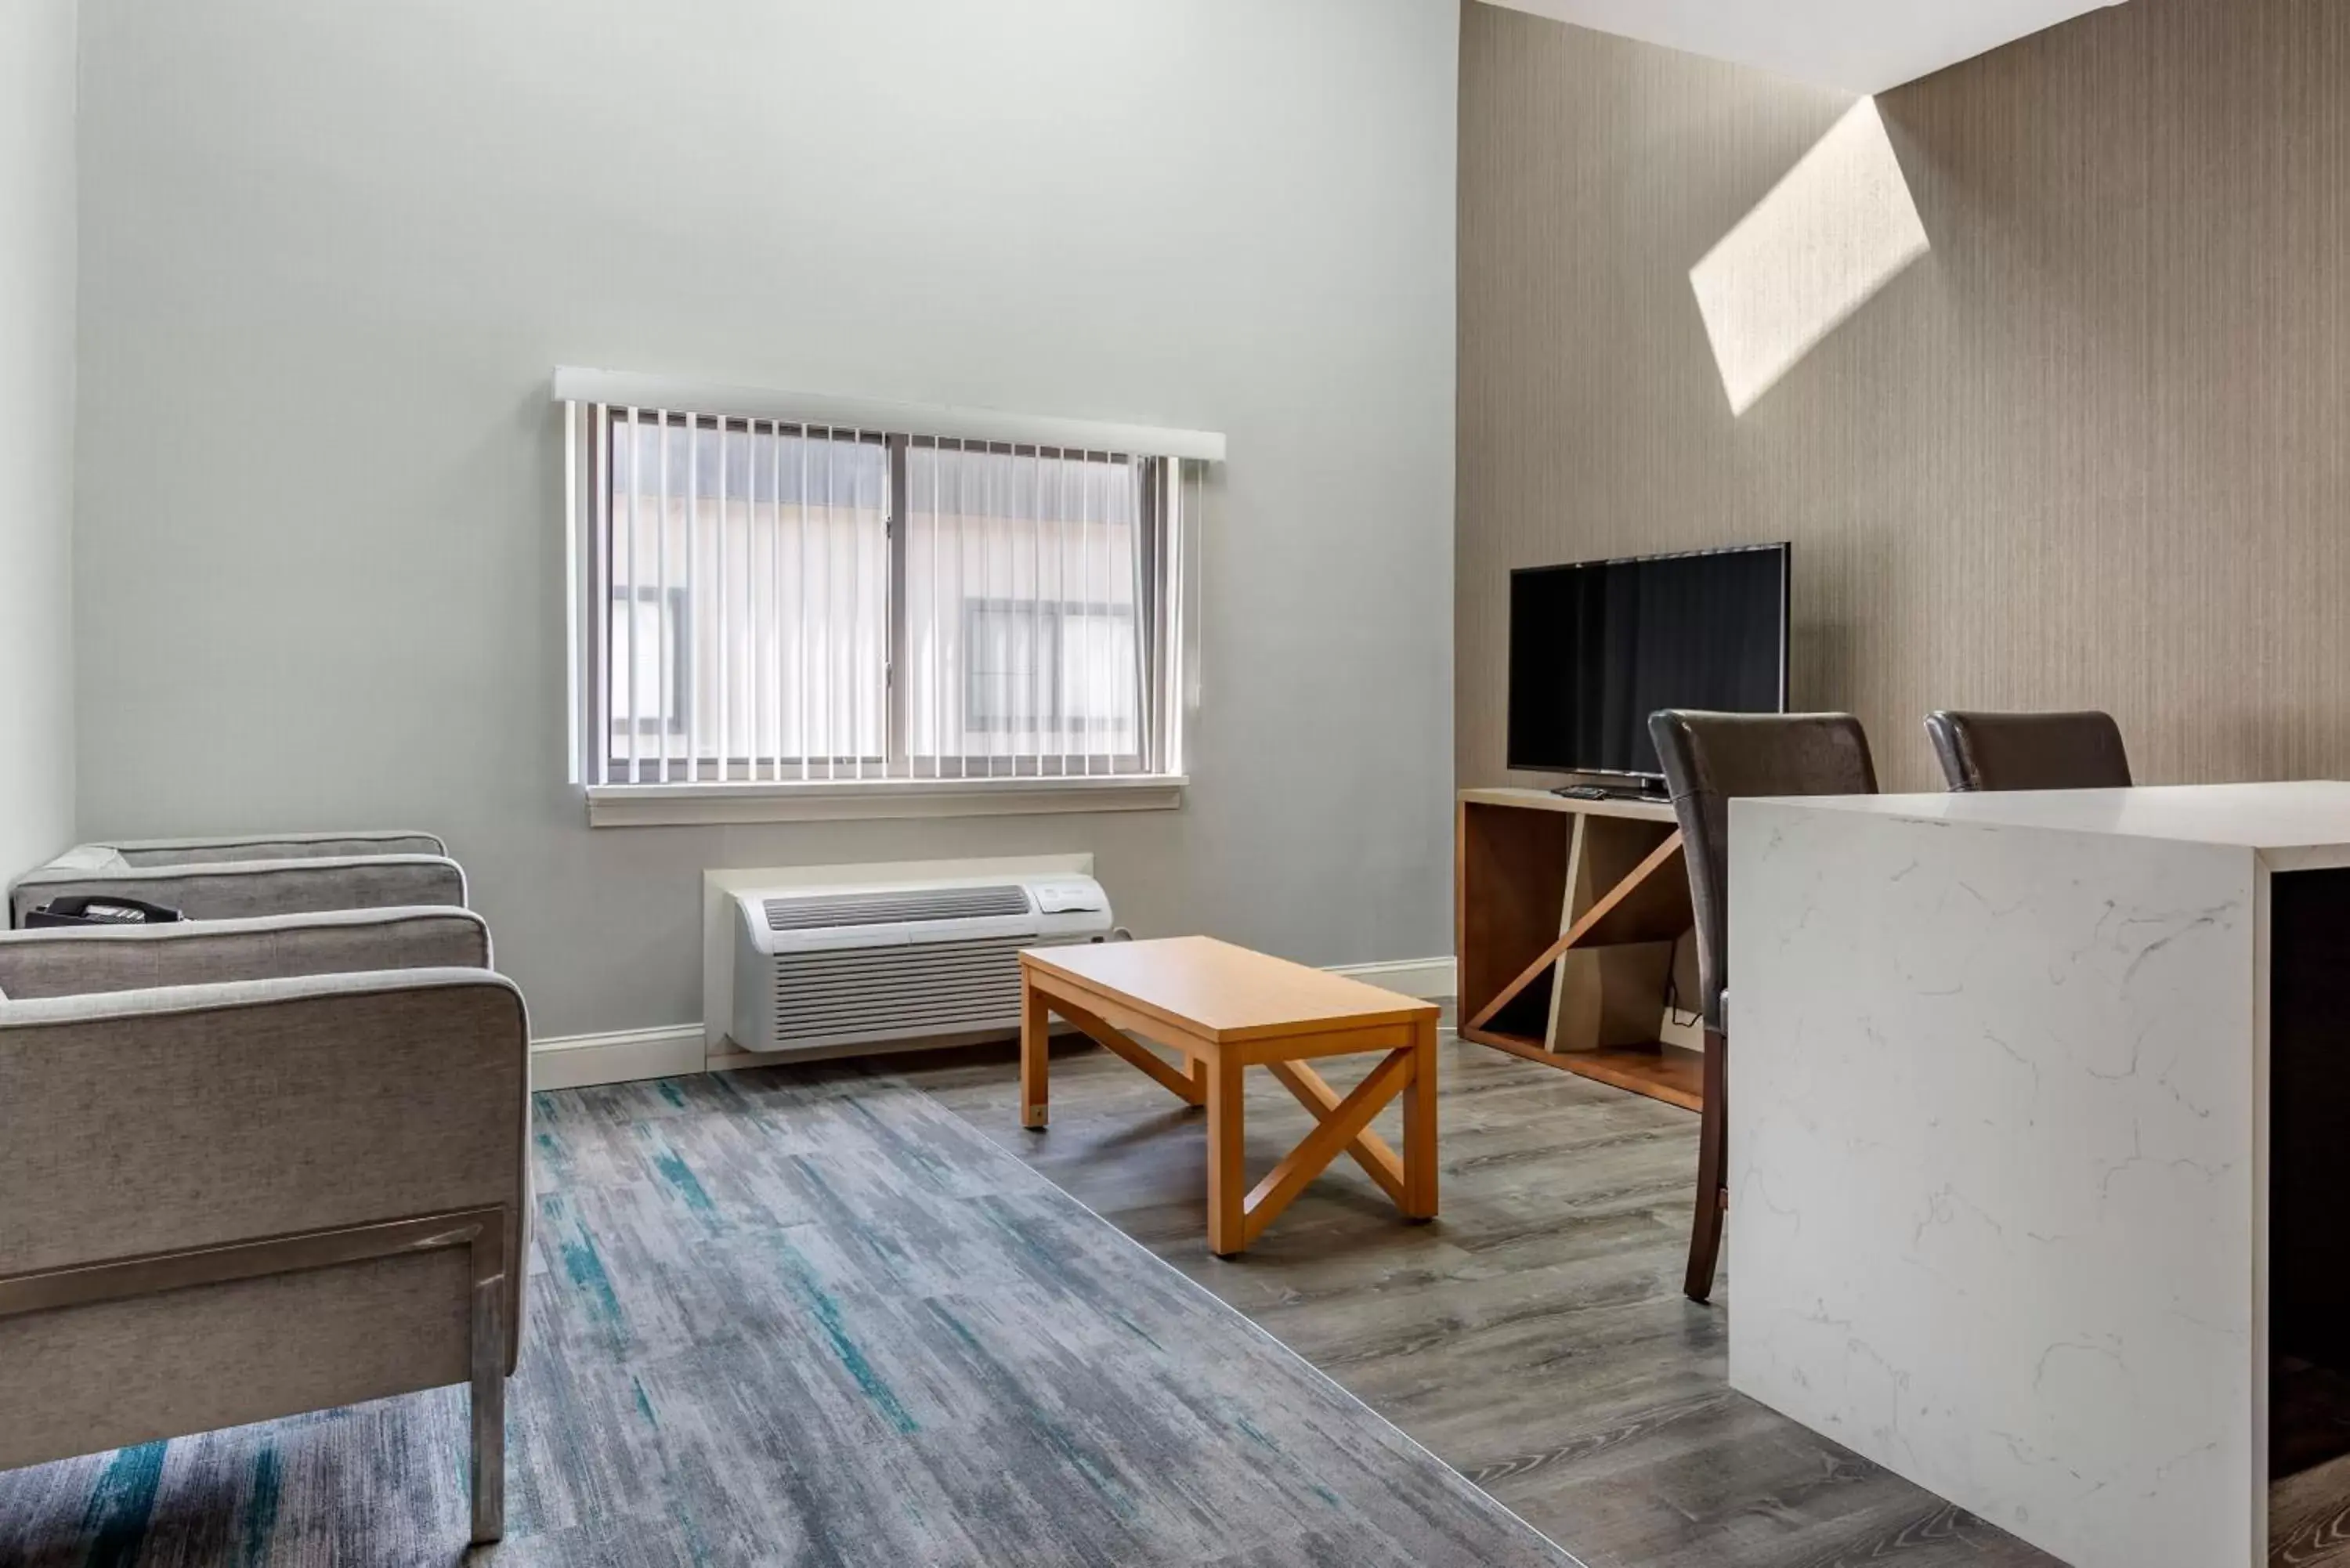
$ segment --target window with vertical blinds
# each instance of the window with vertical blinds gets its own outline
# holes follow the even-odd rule
[[[1185,462],[1170,455],[598,402],[574,404],[586,614],[581,624],[581,770],[588,786],[776,786],[1152,779],[1180,774],[1180,549]]]

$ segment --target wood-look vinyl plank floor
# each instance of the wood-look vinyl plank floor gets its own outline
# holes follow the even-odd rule
[[[1204,1120],[1124,1063],[1081,1044],[1055,1048],[1050,1130],[1033,1134],[1019,1127],[1016,1076],[1008,1050],[992,1049],[889,1064],[1082,1201],[1254,1320],[1595,1568],[1823,1568],[1893,1563],[1908,1568],[2048,1568],[2055,1560],[1727,1387],[1725,1320],[1734,1298],[1728,1270],[1710,1308],[1681,1297],[1698,1121],[1682,1111],[1447,1036],[1440,1094],[1441,1219],[1410,1226],[1350,1161],[1336,1161],[1242,1258],[1219,1261],[1206,1250]],[[1311,1119],[1268,1075],[1251,1074],[1247,1116],[1252,1174],[1263,1172],[1311,1127]],[[1321,1064],[1342,1092],[1371,1064],[1367,1057]],[[1393,1107],[1374,1125],[1392,1142],[1401,1136]]]

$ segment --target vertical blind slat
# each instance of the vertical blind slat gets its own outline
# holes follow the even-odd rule
[[[760,625],[757,651],[763,680],[752,774],[755,778],[763,772],[771,780],[780,780],[782,773],[781,714],[784,668],[782,640],[784,619],[781,587],[783,535],[781,503],[781,432],[775,421],[770,420],[764,446],[754,446],[750,461],[755,473],[761,453],[766,455],[766,509],[764,526],[754,500],[752,521],[766,543],[765,572],[758,574],[767,610]],[[752,487],[754,497],[760,486],[754,482]]]
[[[985,751],[983,774],[993,776],[999,721],[996,694],[988,689],[996,661],[988,656],[987,637],[993,623],[984,607],[993,601],[996,509],[995,457],[992,443],[982,448],[980,481],[980,565],[976,592],[965,595],[966,607],[975,597],[983,607],[979,617],[964,616],[966,641],[977,639],[970,651],[974,673],[983,697],[982,739]]]
[[[1073,588],[1064,596],[1071,607],[1065,612],[1064,638],[1075,636],[1076,668],[1072,679],[1074,692],[1065,700],[1065,714],[1075,745],[1074,761],[1078,771],[1090,771],[1089,737],[1086,726],[1089,666],[1087,656],[1085,606],[1088,603],[1090,535],[1087,525],[1090,513],[1087,490],[1086,453],[1079,452],[1067,459],[1076,486],[1076,509],[1073,514],[1076,579]]]
[[[931,667],[931,677],[928,692],[932,776],[943,777],[945,755],[945,653],[941,641],[940,540],[943,528],[942,491],[945,474],[944,441],[934,440],[931,446],[931,526],[928,531],[930,561],[929,583],[930,619],[925,630]]]
[[[772,606],[765,616],[761,614],[761,575],[759,568],[758,459],[760,449],[757,421],[744,421],[745,482],[743,488],[744,540],[743,581],[744,618],[743,657],[746,661],[744,703],[743,779],[753,782],[759,778],[764,711],[764,695],[767,682],[767,662],[763,654],[763,629],[772,623]]]
[[[731,639],[730,520],[728,516],[730,421],[719,420],[716,427],[717,509],[714,534],[713,590],[717,600],[715,662],[718,689],[716,724],[716,775],[722,782],[730,776],[732,699],[735,670]]]
[[[1045,492],[1043,448],[1039,445],[1033,452],[1032,469],[1033,476],[1031,515],[1031,588],[1028,609],[1029,631],[1029,657],[1028,700],[1036,753],[1034,771],[1040,776],[1044,774],[1043,735],[1047,706],[1046,691],[1040,689],[1045,667],[1042,558],[1044,540]]]
[[[1131,736],[1131,749],[1139,761],[1144,733],[1149,675],[1143,612],[1146,603],[1143,576],[1146,568],[1144,524],[1146,510],[1144,504],[1145,464],[1131,461],[1125,465],[1123,492],[1131,535],[1124,587],[1133,609],[1132,630],[1128,648],[1133,705],[1129,729],[1120,732]],[[1122,678],[1121,691],[1128,690]]]
[[[968,725],[964,701],[963,662],[968,656],[960,638],[951,637],[956,599],[960,595],[965,566],[965,535],[964,519],[968,474],[967,441],[957,439],[954,466],[954,528],[953,564],[955,585],[941,612],[941,624],[937,633],[949,653],[949,667],[941,697],[951,698],[953,721],[948,731],[957,765],[957,777],[968,776]]]
[[[1014,520],[1019,514],[1016,453],[1008,446],[1003,452],[990,454],[990,470],[996,498],[991,508],[989,536],[991,544],[987,594],[991,635],[1000,650],[993,659],[990,701],[991,776],[998,774],[997,759],[1003,759],[1003,774],[1017,775],[1016,750],[1023,704],[1016,688],[1016,641],[1012,612],[1017,595],[1017,535]]]
[[[864,779],[870,741],[868,722],[873,679],[880,675],[879,666],[874,661],[868,604],[866,549],[869,518],[880,517],[886,493],[886,461],[879,473],[874,470],[865,431],[858,435],[857,462],[861,499],[852,539],[854,614],[856,618],[851,683],[853,743],[856,759],[854,777]],[[886,444],[878,449],[886,457]]]
[[[1100,754],[1103,771],[1115,772],[1115,747],[1118,732],[1116,722],[1123,705],[1116,688],[1117,525],[1119,520],[1115,457],[1106,453],[1103,462],[1089,477],[1100,491],[1096,532],[1100,551],[1096,603],[1101,608],[1092,622],[1089,650],[1096,666],[1093,703],[1096,716],[1093,750]]]
[[[598,784],[609,783],[611,748],[608,742],[612,721],[610,683],[608,679],[599,683],[581,680],[576,687],[587,703],[588,712],[582,733],[598,736],[591,777]],[[616,629],[611,610],[616,575],[608,550],[598,547],[589,550],[588,610],[591,617],[600,618],[608,649]],[[608,407],[600,403],[593,406],[591,493],[602,498],[611,495],[613,469]],[[577,410],[574,410],[573,430],[577,429]]]
[[[1185,520],[1187,514],[1182,493],[1183,466],[1179,460],[1167,459],[1162,465],[1166,548],[1163,580],[1169,587],[1161,597],[1165,628],[1161,641],[1162,676],[1159,717],[1153,766],[1170,770],[1178,753],[1176,738],[1180,717],[1182,628],[1186,608],[1181,600],[1180,574],[1185,556]]]
[[[1180,717],[1178,701],[1180,692],[1182,604],[1177,587],[1182,556],[1183,512],[1180,486],[1182,467],[1179,460],[1168,459],[1159,463],[1162,549],[1159,580],[1170,585],[1160,598],[1159,670],[1158,720],[1150,738],[1153,750],[1147,765],[1168,772],[1176,751],[1173,736]]]
[[[837,475],[831,429],[827,426],[823,462],[825,493],[819,533],[822,542],[822,570],[818,589],[820,610],[816,630],[822,660],[818,691],[821,702],[816,739],[823,748],[826,778],[837,777],[832,738],[834,662],[831,632],[834,618],[831,518],[836,505]]]
[[[1176,535],[1178,555],[1170,566],[1176,575],[1169,579],[1168,596],[1179,619],[1170,641],[1170,699],[1168,716],[1169,732],[1177,738],[1177,745],[1168,757],[1170,767],[1182,766],[1187,753],[1188,739],[1182,730],[1193,693],[1194,668],[1191,662],[1198,634],[1187,625],[1191,617],[1204,614],[1196,595],[1187,598],[1193,579],[1182,574],[1204,574],[1207,553],[1200,502],[1202,475],[1198,464],[1185,462],[1177,467],[1176,499],[1181,531]],[[1196,550],[1198,561],[1190,558]]]
[[[1097,618],[1092,610],[1100,601],[1096,597],[1092,521],[1092,453],[1085,451],[1079,457],[1081,581],[1081,601],[1086,607],[1079,615],[1083,636],[1085,696],[1082,708],[1085,773],[1094,774],[1094,751],[1099,727],[1098,639],[1095,635]]]
[[[1014,721],[1010,691],[1009,668],[1011,652],[1004,628],[1007,623],[1000,607],[1009,603],[1009,585],[1000,596],[997,585],[997,559],[1000,549],[1009,548],[1004,524],[1010,514],[1010,498],[1003,493],[1003,461],[991,443],[985,458],[986,492],[982,586],[979,596],[988,607],[983,621],[992,639],[1006,639],[1000,657],[991,651],[986,676],[988,777],[997,776],[997,760]]]
[[[985,775],[984,720],[977,701],[983,689],[983,648],[973,635],[972,602],[985,594],[987,545],[985,510],[987,448],[983,443],[974,456],[966,446],[959,461],[957,577],[948,607],[952,642],[960,656],[959,675],[955,684],[962,713],[957,733],[962,773]]]
[[[660,744],[660,778],[663,783],[671,781],[671,731],[674,682],[682,672],[678,667],[681,648],[671,624],[670,599],[671,576],[670,417],[666,411],[657,411],[660,433],[658,566],[655,601],[655,631],[659,661],[656,723]]]
[[[783,775],[783,735],[785,649],[782,617],[783,585],[783,517],[782,494],[784,442],[780,422],[770,421],[771,477],[769,502],[769,601],[774,618],[771,624],[769,667],[768,736],[770,741],[770,777],[779,783]]]
[[[1068,583],[1068,519],[1072,513],[1067,492],[1071,470],[1066,451],[1056,452],[1055,496],[1055,556],[1056,631],[1054,654],[1057,689],[1055,721],[1058,774],[1066,775],[1071,772],[1069,717],[1073,696],[1068,677],[1068,639],[1071,633]]]
[[[827,602],[834,609],[827,625],[827,645],[836,657],[828,699],[832,719],[827,727],[836,767],[856,750],[855,670],[858,659],[854,580],[857,566],[855,520],[861,514],[863,471],[855,431],[848,436],[846,510],[849,552],[847,572],[840,572],[835,564],[842,541],[843,504],[837,500],[827,511],[828,586]],[[827,449],[837,459],[841,453],[838,432],[829,431]],[[845,625],[841,620],[841,595],[845,586],[849,595]],[[846,719],[841,715],[844,696],[849,701]]]
[[[797,543],[800,566],[798,587],[799,616],[792,643],[796,665],[795,685],[798,700],[795,721],[795,735],[803,782],[811,774],[810,716],[813,709],[810,677],[813,664],[807,640],[811,556],[807,502],[810,471],[808,428],[804,424],[795,427],[800,469],[797,496]]]
[[[849,697],[850,713],[847,735],[854,756],[853,776],[860,780],[864,777],[863,713],[864,701],[860,679],[864,668],[862,557],[863,554],[864,484],[865,467],[862,431],[852,431],[852,485],[854,492],[849,538],[850,556]]]
[[[602,534],[595,543],[608,572],[603,591],[608,639],[616,635],[622,638],[627,656],[617,667],[629,672],[627,687],[616,691],[609,663],[595,673],[602,687],[603,725],[598,736],[600,765],[608,782],[633,782],[636,699],[635,662],[637,652],[635,597],[637,576],[632,554],[623,556],[618,518],[621,499],[619,478],[623,467],[622,408],[610,405],[599,410],[599,424],[605,431],[607,461],[600,477]],[[639,463],[631,434],[625,439],[629,504],[633,505]],[[614,744],[617,711],[624,701],[631,751],[624,758]],[[608,646],[608,661],[615,650]]]
[[[627,582],[625,656],[619,664],[627,697],[629,762],[629,782],[640,783],[641,679],[639,664],[643,655],[637,636],[641,592],[638,559],[638,519],[642,474],[639,410],[632,405],[628,409],[629,431],[628,437],[629,468],[625,563]]]
[[[686,489],[683,588],[685,596],[687,633],[682,644],[685,670],[681,685],[684,725],[683,742],[686,779],[699,779],[700,736],[702,716],[699,688],[701,607],[694,592],[699,582],[699,493],[701,487],[698,415],[689,414],[686,433]]]

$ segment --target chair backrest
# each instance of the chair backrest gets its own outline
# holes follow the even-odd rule
[[[1876,794],[1877,784],[1866,732],[1857,718],[1841,713],[1766,715],[1667,710],[1650,716],[1649,730],[1666,774],[1681,832],[1691,886],[1703,1014],[1709,1028],[1723,1028],[1722,998],[1726,986],[1728,800],[1740,796]]]
[[[1936,711],[1924,721],[1950,791],[1959,792],[2130,787],[2133,782],[2121,733],[2112,716],[2101,711],[2043,712],[2001,712]]]

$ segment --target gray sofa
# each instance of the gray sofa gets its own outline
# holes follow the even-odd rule
[[[468,909],[444,907],[364,909],[131,928],[0,932],[0,1469],[448,1385],[467,1384],[473,1402],[473,1539],[494,1541],[503,1531],[504,1383],[518,1355],[528,1217],[528,1029],[523,997],[492,969],[487,927]]]
[[[178,909],[193,919],[213,919],[359,908],[463,905],[468,902],[464,874],[439,837],[424,832],[391,830],[299,834],[254,837],[119,841],[79,846],[17,878],[9,888],[9,927],[22,927],[27,911],[57,897],[115,895]]]

